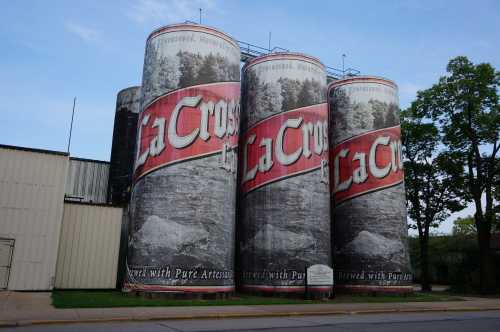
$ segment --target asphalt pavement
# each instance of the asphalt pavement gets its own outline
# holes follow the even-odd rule
[[[275,332],[290,331],[305,331],[309,332],[338,331],[381,331],[388,332],[397,331],[412,332],[423,331],[484,332],[500,332],[500,311],[484,311],[482,312],[444,312],[422,313],[363,314],[291,317],[251,318],[196,320],[179,320],[111,323],[87,323],[52,325],[36,325],[2,328],[0,332],[64,332],[68,331],[78,332],[165,332],[249,331],[263,330]]]

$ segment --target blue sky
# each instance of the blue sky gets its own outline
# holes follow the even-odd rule
[[[466,55],[474,62],[488,62],[500,69],[500,2],[493,0],[462,1],[456,0],[313,1],[128,0],[118,1],[57,1],[21,0],[2,2],[0,22],[0,143],[56,150],[66,150],[73,96],[78,96],[71,152],[73,156],[109,160],[116,94],[122,88],[140,84],[145,40],[149,32],[162,25],[188,20],[198,21],[198,8],[203,7],[203,23],[219,28],[237,39],[267,47],[269,31],[272,31],[272,45],[317,56],[327,65],[341,68],[341,54],[346,53],[346,67],[358,68],[362,73],[388,77],[397,82],[400,88],[401,107],[406,107],[414,97],[417,90],[429,87],[443,74],[448,60],[459,55]],[[450,230],[448,224],[442,230]]]

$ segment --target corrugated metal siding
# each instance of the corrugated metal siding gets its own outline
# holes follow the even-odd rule
[[[72,200],[81,202],[106,203],[107,199],[107,190],[109,174],[109,163],[107,162],[70,158],[70,163],[68,171],[68,179],[66,185],[66,194],[67,200]]]
[[[15,244],[8,286],[12,290],[47,290],[53,288],[57,253],[62,216],[65,183],[68,165],[68,157],[63,155],[17,150],[0,147],[0,237],[4,238],[15,239]]]
[[[70,203],[66,202],[64,206],[64,210],[59,250],[57,262],[56,283],[56,288],[77,289],[115,288],[116,284],[118,260],[120,241],[120,234],[122,219],[122,209],[114,207]]]

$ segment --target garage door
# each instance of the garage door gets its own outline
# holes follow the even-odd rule
[[[0,289],[6,289],[8,285],[9,276],[11,267],[13,250],[14,248],[14,239],[4,239],[0,238]]]

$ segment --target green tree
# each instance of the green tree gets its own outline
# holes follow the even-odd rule
[[[387,104],[378,100],[374,100],[372,99],[368,101],[373,111],[372,114],[374,119],[373,122],[373,127],[374,129],[378,129],[386,127],[385,124],[385,120],[384,116],[386,112],[387,106]]]
[[[499,149],[500,109],[498,101],[498,95],[500,80],[500,74],[489,64],[484,63],[475,65],[466,58],[461,56],[451,60],[447,67],[447,75],[440,78],[438,83],[427,90],[419,92],[416,100],[412,106],[420,116],[430,118],[437,122],[443,138],[442,142],[449,151],[449,156],[453,158],[456,164],[463,165],[461,172],[452,175],[455,181],[464,183],[462,198],[473,203],[476,211],[474,215],[480,256],[480,289],[483,294],[495,293],[496,287],[494,258],[490,246],[491,232],[497,222],[498,202],[499,176]]]
[[[197,83],[199,84],[210,83],[217,81],[217,63],[216,58],[211,52],[210,54],[204,57],[203,62],[197,76]]]
[[[387,112],[385,120],[385,127],[390,127],[394,126],[398,124],[400,120],[399,117],[399,106],[393,103],[389,103],[387,107]]]
[[[198,84],[197,79],[197,72],[198,72],[203,60],[200,54],[196,54],[185,51],[178,51],[177,55],[179,59],[180,67],[179,87],[182,88],[192,86]]]
[[[460,172],[460,167],[450,160],[449,156],[445,153],[439,152],[438,128],[431,122],[423,122],[423,118],[417,117],[415,109],[411,108],[403,112],[402,127],[402,146],[405,159],[404,165],[405,173],[406,198],[410,221],[410,227],[418,230],[420,253],[419,257],[421,272],[420,280],[423,291],[431,291],[431,283],[429,271],[429,243],[430,229],[437,226],[453,212],[463,209],[462,201],[458,193],[460,186],[450,174]]]
[[[307,78],[306,80],[302,82],[302,86],[298,95],[297,100],[297,107],[301,107],[308,106],[314,104],[315,104],[314,92],[313,90],[311,81]]]
[[[462,218],[457,218],[453,223],[453,227],[452,231],[453,235],[475,235],[477,234],[477,230],[475,225],[475,221],[473,216],[469,215],[469,216]]]
[[[282,111],[286,111],[291,110],[297,108],[298,90],[299,92],[301,86],[300,81],[281,77],[278,81],[281,86],[281,96],[283,97],[282,106]]]
[[[247,123],[254,123],[251,121],[256,119],[254,115],[257,113],[257,103],[259,99],[260,95],[259,91],[260,91],[262,84],[259,79],[255,71],[250,69],[246,71],[246,76],[242,83],[242,98],[241,103],[247,111],[245,112],[241,112],[241,126],[243,127],[247,125]]]

